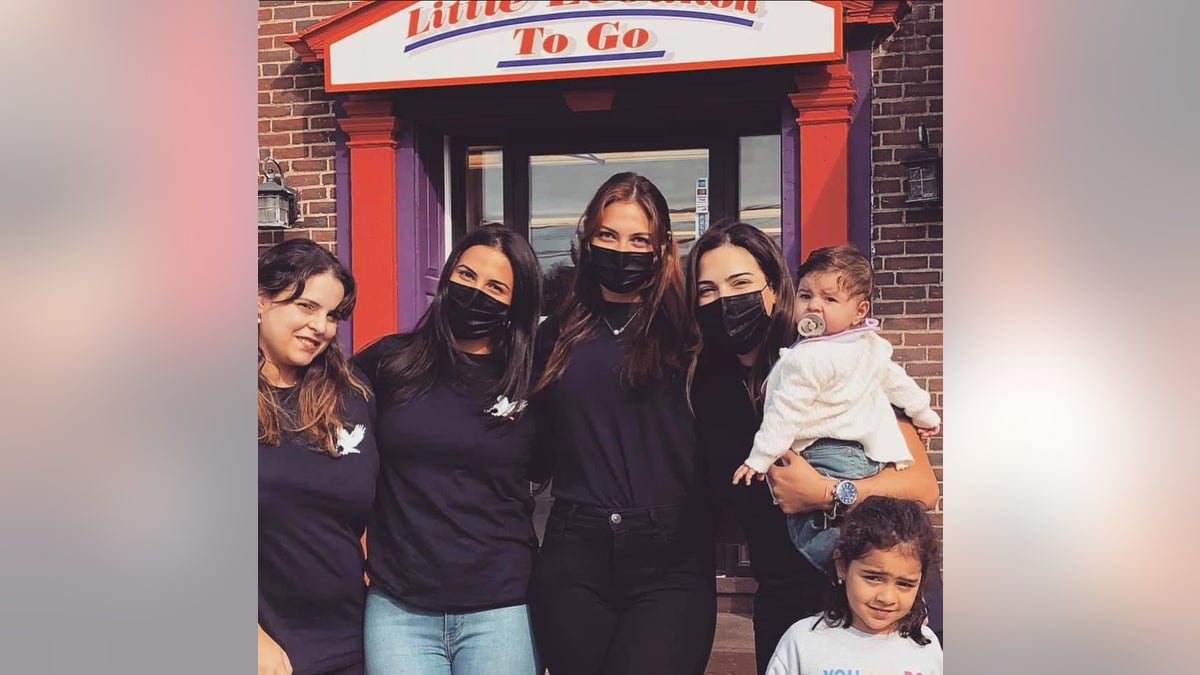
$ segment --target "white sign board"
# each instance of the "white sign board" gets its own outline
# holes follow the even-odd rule
[[[397,11],[328,45],[327,88],[331,91],[416,87],[738,67],[839,59],[842,54],[841,19],[837,3],[777,0],[543,0],[454,0],[396,2]]]

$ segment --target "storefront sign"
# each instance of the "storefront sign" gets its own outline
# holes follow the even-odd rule
[[[395,3],[396,12],[330,44],[326,88],[333,91],[431,86],[737,67],[839,59],[842,52],[840,2],[753,0],[438,0]]]

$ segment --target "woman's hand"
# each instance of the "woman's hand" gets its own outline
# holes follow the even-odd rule
[[[767,475],[774,495],[781,509],[789,514],[831,509],[833,505],[833,487],[836,481],[819,473],[801,457],[789,451],[783,455],[777,463],[770,468]]]
[[[282,648],[258,626],[258,675],[291,675],[293,671],[290,661]]]

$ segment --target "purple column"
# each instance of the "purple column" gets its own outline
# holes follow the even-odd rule
[[[871,54],[869,49],[848,51],[847,64],[853,76],[852,85],[857,92],[856,103],[850,108],[851,121],[848,143],[848,240],[869,256],[871,249]]]

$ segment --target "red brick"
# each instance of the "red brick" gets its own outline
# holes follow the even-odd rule
[[[942,243],[939,239],[938,241],[909,241],[905,242],[905,253],[942,253]]]
[[[292,229],[284,232],[284,240],[299,239],[307,239],[311,238],[308,229]]]
[[[288,117],[292,116],[292,106],[286,105],[281,105],[279,106],[260,106],[258,109],[258,116],[261,118]]]
[[[916,27],[916,32],[920,34],[930,36],[943,34],[942,21],[930,21],[918,24]]]
[[[286,62],[291,61],[294,57],[294,52],[289,49],[276,50],[260,51],[258,57],[259,63],[282,62]]]
[[[910,301],[904,303],[904,312],[911,314],[941,314],[943,310],[942,300],[929,300],[927,301]]]
[[[277,148],[273,151],[276,159],[301,159],[309,156],[309,148],[306,146],[294,146],[290,147]]]
[[[269,21],[272,17],[272,10],[268,8],[263,8],[258,11],[258,20],[260,23],[265,21]]]
[[[315,158],[322,157],[333,157],[335,149],[333,143],[328,144],[318,145],[312,146],[310,156]]]
[[[926,101],[918,99],[916,100],[902,100],[891,102],[883,102],[881,105],[883,115],[889,115],[911,114],[914,113],[924,114],[927,109]]]
[[[299,160],[292,163],[292,170],[296,171],[311,172],[321,172],[331,169],[329,160]]]
[[[322,174],[322,184],[327,185],[333,185],[336,181],[336,174],[332,172]]]
[[[295,105],[294,110],[296,115],[308,116],[329,115],[333,113],[333,101],[315,101],[310,103]]]
[[[258,134],[269,133],[271,130],[271,122],[268,120],[258,120]]]
[[[933,361],[941,362],[943,358],[943,349],[940,347],[930,347],[928,350],[930,360]],[[932,381],[926,389],[932,392],[936,390],[931,388],[932,386]],[[941,380],[936,380],[938,387],[936,391],[940,391]]]
[[[872,214],[872,225],[876,226],[881,225],[897,224],[903,222],[904,213],[900,211],[878,211]]]
[[[901,318],[889,318],[881,327],[889,331],[922,330],[928,329],[929,319],[917,317],[918,318],[903,317]]]
[[[272,92],[272,97],[271,99],[273,103],[290,103],[301,102],[309,100],[309,90],[277,90]]]
[[[261,105],[270,103],[270,92],[259,92],[258,97],[258,103]]]
[[[941,284],[941,274],[938,272],[901,272],[896,274],[896,282],[901,285],[910,284]]]
[[[280,68],[279,64],[272,63],[270,64],[261,64],[259,68],[260,76],[267,77],[277,77],[280,73]]]
[[[929,297],[932,299],[941,299],[943,296],[943,287],[939,285],[929,287]]]
[[[903,124],[905,129],[911,129],[915,130],[920,124],[924,124],[928,129],[939,129],[942,127],[943,119],[941,114],[927,114],[923,115],[909,115],[904,117]]]
[[[907,210],[907,222],[914,223],[939,223],[944,219],[940,205],[926,203],[919,205],[914,205]]]
[[[874,313],[878,316],[898,316],[904,313],[904,302],[876,302],[874,305]]]
[[[917,147],[918,145],[915,131],[904,131],[900,132],[892,132],[882,134],[882,143],[885,145],[891,145],[910,146]]]
[[[897,69],[903,66],[904,54],[885,54],[887,55],[875,56],[872,60],[872,66],[874,70],[878,71],[890,69]]]
[[[312,12],[313,16],[330,16],[346,9],[351,3],[322,2],[312,8]]]
[[[261,53],[266,50],[270,50],[274,45],[273,40],[268,36],[264,37],[259,37],[257,43],[257,47],[259,52]]]
[[[906,172],[905,167],[900,164],[889,159],[882,163],[876,163],[875,168],[875,178],[885,178],[906,177]],[[887,152],[895,152],[889,149]]]
[[[331,243],[336,242],[336,230],[330,229],[316,229],[312,231],[312,236],[314,241]]]
[[[911,332],[904,335],[904,342],[905,346],[942,346],[942,333],[919,333]]]
[[[904,85],[895,84],[889,85],[877,85],[874,89],[872,98],[877,101],[882,99],[899,98],[903,95],[903,89]]]
[[[878,242],[873,246],[875,256],[887,256],[900,253],[903,253],[904,246],[902,242]]]
[[[306,19],[295,22],[295,24],[297,33],[319,22],[317,19]]]
[[[881,298],[885,300],[920,300],[927,298],[926,288],[918,286],[887,286],[879,289]]]
[[[306,18],[312,16],[312,7],[309,5],[301,5],[293,7],[282,7],[274,9],[274,19],[287,19]]]
[[[943,329],[943,319],[940,317],[932,317],[929,319],[930,325],[930,329],[939,331]]]
[[[328,199],[327,188],[321,187],[313,187],[311,188],[303,189],[298,191],[298,196],[301,201],[319,200]]]
[[[893,150],[889,148],[887,149],[872,149],[872,161],[877,164],[883,162],[893,162]]]
[[[297,76],[295,80],[295,88],[323,88],[324,84],[324,78],[323,74],[309,74],[307,75]]]
[[[277,77],[273,78],[260,78],[259,83],[259,89],[280,90],[284,90],[293,88],[295,83],[295,78],[291,77]]]
[[[262,23],[260,22],[258,26],[258,36],[290,35],[294,33],[292,22],[284,22]]]
[[[289,134],[285,133],[278,134],[259,134],[259,143],[261,146],[270,147],[289,145]]]
[[[332,135],[327,131],[311,131],[307,132],[296,133],[292,134],[292,142],[295,144],[315,144],[328,143],[332,141]]]
[[[320,185],[319,174],[307,173],[298,173],[287,176],[286,181],[289,187],[296,188]]]
[[[316,214],[333,214],[335,211],[335,203],[331,201],[314,202],[310,204],[309,212]]]
[[[336,126],[336,118],[332,116],[324,116],[322,117],[314,117],[309,119],[309,127],[314,130],[321,129],[326,129],[333,130]]]
[[[926,389],[932,393],[935,392],[942,392],[943,380],[942,378],[930,378],[926,385]],[[942,359],[942,348],[931,349],[929,350],[931,359],[935,359],[939,361]],[[936,358],[934,355],[936,352]]]
[[[873,282],[876,287],[883,286],[889,286],[895,283],[895,274],[886,272],[875,272],[873,276]]]
[[[927,360],[927,350],[923,348],[894,347],[893,352],[893,356],[896,361],[900,363],[922,362]]]
[[[889,240],[896,239],[919,239],[927,237],[927,229],[924,227],[890,227],[882,228],[879,234],[880,238]]]
[[[885,269],[891,269],[895,270],[906,269],[925,269],[929,267],[928,258],[922,257],[890,257],[885,260]]]
[[[272,131],[280,132],[285,131],[299,131],[304,129],[306,125],[306,121],[302,118],[287,118],[274,120],[270,122]]]
[[[904,366],[906,371],[912,378],[939,376],[943,374],[941,364],[929,363],[909,363]]]
[[[892,131],[899,130],[904,121],[899,117],[882,117],[874,120],[872,124],[872,132],[885,131]]]
[[[909,53],[905,55],[905,67],[911,67],[939,66],[943,65],[942,52],[926,52],[924,53]]]
[[[936,82],[940,84],[943,79],[943,67],[934,67],[926,69],[926,77],[929,82]]]

